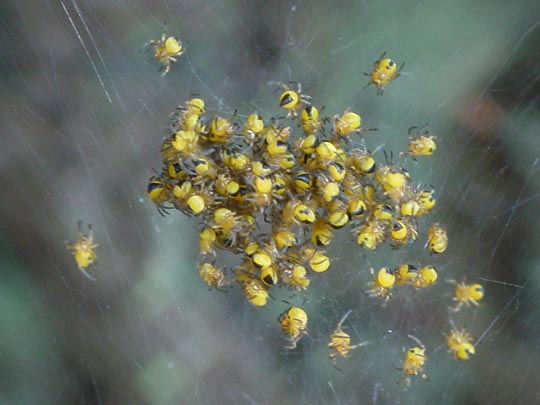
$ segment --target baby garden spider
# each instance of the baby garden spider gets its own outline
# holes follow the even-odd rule
[[[160,71],[162,71],[162,76],[169,72],[171,64],[177,62],[176,57],[181,56],[185,50],[183,45],[179,39],[171,36],[167,37],[165,32],[159,40],[152,40],[146,43],[145,47],[152,46],[154,50],[154,57],[161,66]]]
[[[88,225],[89,232],[88,235],[83,234],[82,229],[82,221],[78,221],[78,228],[79,238],[75,243],[66,245],[67,249],[73,251],[72,253],[74,256],[77,264],[82,273],[88,278],[93,281],[95,281],[95,279],[87,273],[86,269],[96,262],[97,256],[94,250],[100,244],[93,244],[93,232],[91,224]]]

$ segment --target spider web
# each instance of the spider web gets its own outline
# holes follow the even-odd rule
[[[539,235],[536,218],[540,194],[538,94],[540,77],[538,3],[531,0],[515,5],[505,1],[407,2],[378,1],[342,2],[275,1],[266,3],[217,0],[195,2],[103,1],[7,2],[2,12],[2,117],[3,127],[0,261],[4,270],[1,296],[4,327],[1,336],[3,386],[0,401],[8,403],[371,403],[530,403],[540,401],[534,378],[538,360]],[[435,187],[438,206],[419,224],[423,234],[432,221],[446,225],[450,241],[447,253],[433,257],[423,247],[424,239],[396,251],[385,245],[372,254],[360,251],[349,231],[339,233],[327,254],[334,260],[328,273],[313,275],[305,308],[309,315],[308,334],[294,351],[285,350],[276,317],[288,306],[278,299],[259,309],[248,304],[236,286],[229,293],[209,292],[197,276],[197,221],[176,213],[162,218],[144,192],[153,168],[160,171],[160,147],[168,114],[193,94],[201,94],[210,112],[239,120],[256,110],[266,118],[280,115],[274,82],[298,81],[328,117],[348,109],[361,113],[364,126],[379,129],[364,136],[366,144],[382,162],[382,151],[393,152],[398,164],[406,160],[398,154],[408,146],[407,128],[429,122],[439,145],[434,156],[404,163],[416,183]],[[437,265],[441,279],[427,290],[398,289],[386,306],[363,293],[371,279],[369,267],[392,267],[408,262]],[[461,363],[446,352],[445,335],[450,329],[451,286],[444,279],[462,280],[481,282],[488,292],[480,306],[452,314],[452,321],[474,334],[477,346],[474,359]],[[100,262],[89,270],[97,280],[94,284],[79,273],[63,242],[75,239],[78,220],[93,224]],[[160,37],[166,25],[167,34],[180,36],[187,50],[164,78],[142,44]],[[362,74],[383,51],[406,67],[380,98]],[[415,378],[407,390],[400,369],[406,349],[415,344],[407,335],[417,336],[426,346],[428,382]],[[370,341],[333,367],[326,344],[340,317],[351,308],[344,327],[354,343]]]

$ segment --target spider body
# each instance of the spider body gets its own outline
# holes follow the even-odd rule
[[[82,221],[78,221],[78,230],[79,238],[73,243],[66,246],[68,250],[71,250],[79,269],[83,274],[84,276],[93,281],[95,281],[95,277],[93,277],[85,270],[97,261],[97,255],[94,250],[100,245],[93,242],[93,232],[91,224],[88,225],[88,235],[84,234],[82,230]]]
[[[400,76],[400,73],[405,63],[403,62],[399,69],[397,64],[394,60],[389,58],[385,58],[386,52],[384,52],[378,60],[374,62],[373,70],[369,73],[365,73],[363,74],[370,77],[370,82],[363,88],[365,88],[372,84],[377,88],[377,95],[383,95],[386,85],[391,81],[395,79]]]
[[[370,342],[363,342],[353,345],[350,344],[351,340],[350,335],[343,331],[342,325],[346,319],[353,310],[349,310],[341,319],[330,337],[330,342],[327,346],[333,351],[329,357],[332,361],[334,366],[337,368],[336,364],[336,360],[338,357],[342,357],[346,358],[349,357],[349,352],[354,349],[368,344]]]
[[[181,56],[184,53],[185,49],[180,40],[176,37],[168,36],[164,33],[160,39],[150,41],[144,46],[151,46],[154,51],[154,58],[161,66],[160,70],[164,76],[166,74],[170,71],[171,64],[177,62],[177,57]]]

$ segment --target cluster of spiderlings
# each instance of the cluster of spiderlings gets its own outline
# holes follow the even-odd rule
[[[383,268],[376,274],[371,270],[374,277],[369,294],[386,299],[390,298],[393,285],[409,284],[416,288],[424,288],[436,282],[438,277],[437,269],[432,266],[425,266],[418,269],[412,264],[401,264],[393,272],[387,268]],[[453,354],[457,360],[469,360],[475,353],[474,337],[464,328],[458,329],[450,318],[451,330],[446,336],[446,344],[448,348],[448,352]],[[403,361],[402,371],[406,374],[405,382],[406,386],[410,385],[412,376],[420,375],[423,379],[427,379],[424,369],[427,358],[425,346],[416,337],[408,335],[419,345],[409,348]],[[460,311],[463,307],[472,305],[477,306],[484,296],[484,287],[477,283],[471,284],[459,283],[454,280],[446,280],[456,285],[452,300],[457,302],[456,306],[447,308],[451,314]],[[448,242],[445,230],[440,224],[434,224],[428,230],[428,240],[426,244],[430,249],[432,253],[441,253],[445,251]]]
[[[412,264],[405,263],[400,265],[393,270],[385,267],[380,269],[376,273],[371,269],[373,280],[369,285],[370,290],[366,291],[370,296],[382,298],[386,301],[392,296],[392,289],[396,286],[409,285],[417,289],[427,288],[437,282],[438,276],[438,271],[433,265],[426,265],[419,268]]]
[[[477,307],[483,298],[485,293],[484,288],[481,284],[475,283],[469,285],[464,282],[459,283],[454,280],[446,280],[456,285],[452,299],[458,303],[453,307],[449,307],[449,312],[454,313],[459,311],[464,307],[472,305]],[[451,320],[452,328],[447,337],[448,352],[452,353],[458,360],[468,360],[475,352],[474,340],[471,334],[468,333],[466,329],[458,329]]]
[[[405,169],[389,162],[378,163],[358,135],[364,131],[360,115],[348,110],[341,114],[323,118],[308,96],[301,94],[300,85],[296,91],[283,84],[284,91],[279,98],[279,105],[287,111],[287,117],[265,121],[259,114],[253,113],[243,122],[220,116],[205,118],[206,104],[200,97],[191,98],[171,115],[166,139],[161,148],[163,167],[160,175],[152,177],[148,185],[148,194],[163,215],[172,209],[201,218],[199,275],[209,287],[219,289],[229,286],[232,281],[216,263],[217,250],[227,250],[240,256],[240,264],[232,271],[247,299],[252,305],[261,306],[267,304],[270,289],[281,285],[295,291],[306,291],[310,284],[309,271],[324,272],[330,267],[330,259],[324,250],[331,242],[335,233],[346,227],[352,230],[358,245],[367,250],[373,250],[387,242],[395,248],[414,242],[419,236],[418,218],[429,212],[435,204],[434,190],[413,187],[409,173]],[[435,280],[425,280],[423,271],[409,265],[408,270],[397,270],[391,275],[401,283],[408,283],[420,289]],[[435,224],[428,232],[428,245],[431,252],[440,253],[446,249],[447,240],[444,228]],[[417,145],[409,153],[414,157],[433,153],[434,148],[424,148]],[[433,142],[433,137],[411,139],[411,143]]]
[[[474,337],[464,328],[458,329],[450,318],[451,328],[450,332],[446,336],[446,344],[448,348],[448,352],[453,354],[456,359],[465,361],[470,359],[475,353]],[[408,335],[419,345],[407,350],[403,362],[402,371],[406,374],[405,382],[406,386],[410,385],[412,376],[420,375],[423,379],[427,379],[427,375],[424,372],[424,366],[427,361],[426,348],[416,337]],[[476,283],[469,285],[464,282],[458,283],[453,280],[446,280],[457,285],[454,293],[453,300],[457,302],[456,306],[449,308],[449,312],[457,312],[464,306],[477,305],[484,295],[484,290],[482,286]],[[376,287],[387,295],[377,295],[388,298],[391,287],[384,288],[380,285],[386,283],[389,276],[395,274],[396,278],[396,285],[401,280],[405,281],[409,274],[409,269],[411,265],[405,264],[398,267],[394,273],[387,273],[382,271],[388,269],[381,269],[380,281]],[[419,274],[413,270],[413,280],[419,277],[423,269],[432,268],[427,272],[432,276],[436,276],[436,270],[433,274],[434,267],[430,266],[426,266],[421,269]],[[400,279],[398,274],[403,274],[404,278]],[[373,283],[377,283],[377,277]]]

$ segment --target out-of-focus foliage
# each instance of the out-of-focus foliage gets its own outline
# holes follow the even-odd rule
[[[0,342],[2,386],[0,402],[265,403],[281,402],[358,403],[476,403],[539,402],[535,378],[539,311],[538,198],[540,192],[538,86],[540,32],[537,20],[540,8],[536,1],[446,2],[340,2],[275,1],[266,3],[233,1],[169,2],[71,2],[11,2],[2,5],[1,87],[2,125],[0,221],[3,325]],[[246,304],[237,288],[225,294],[209,293],[196,274],[197,235],[192,226],[196,221],[175,214],[162,219],[144,193],[152,165],[159,166],[163,127],[172,109],[196,92],[220,115],[265,110],[281,114],[270,81],[301,81],[306,93],[323,102],[330,112],[350,107],[384,135],[384,151],[405,150],[408,144],[407,128],[430,122],[439,146],[427,165],[410,165],[411,176],[438,185],[437,204],[431,215],[447,227],[450,243],[445,255],[434,260],[442,280],[430,290],[395,295],[383,309],[361,291],[371,279],[367,264],[355,245],[338,238],[331,249],[337,271],[319,275],[313,286],[324,299],[308,300],[309,334],[292,353],[283,349],[277,319],[286,304],[272,301],[264,313]],[[445,307],[451,304],[452,286],[442,282],[446,278],[460,279],[464,273],[470,283],[480,277],[520,285],[523,289],[482,280],[487,292],[479,307],[463,309],[452,318],[478,339],[487,330],[472,359],[463,364],[445,351],[445,336],[450,329]],[[64,243],[76,239],[76,224],[80,220],[93,225],[96,241],[101,243],[98,263],[92,268],[95,284],[81,275]],[[180,36],[186,49],[164,78],[142,45],[161,36],[166,21],[168,34]],[[399,383],[404,350],[412,344],[407,334],[415,335],[426,345],[428,382],[415,380],[406,392]],[[384,50],[406,64],[399,78],[388,85],[384,95],[378,98],[364,75]],[[341,372],[331,365],[326,346],[338,320],[350,308],[346,331],[353,341],[371,341],[340,363]],[[374,266],[396,266],[404,262],[426,262],[432,258],[418,245],[412,249],[378,252],[368,258]],[[378,147],[376,133],[369,146]]]

